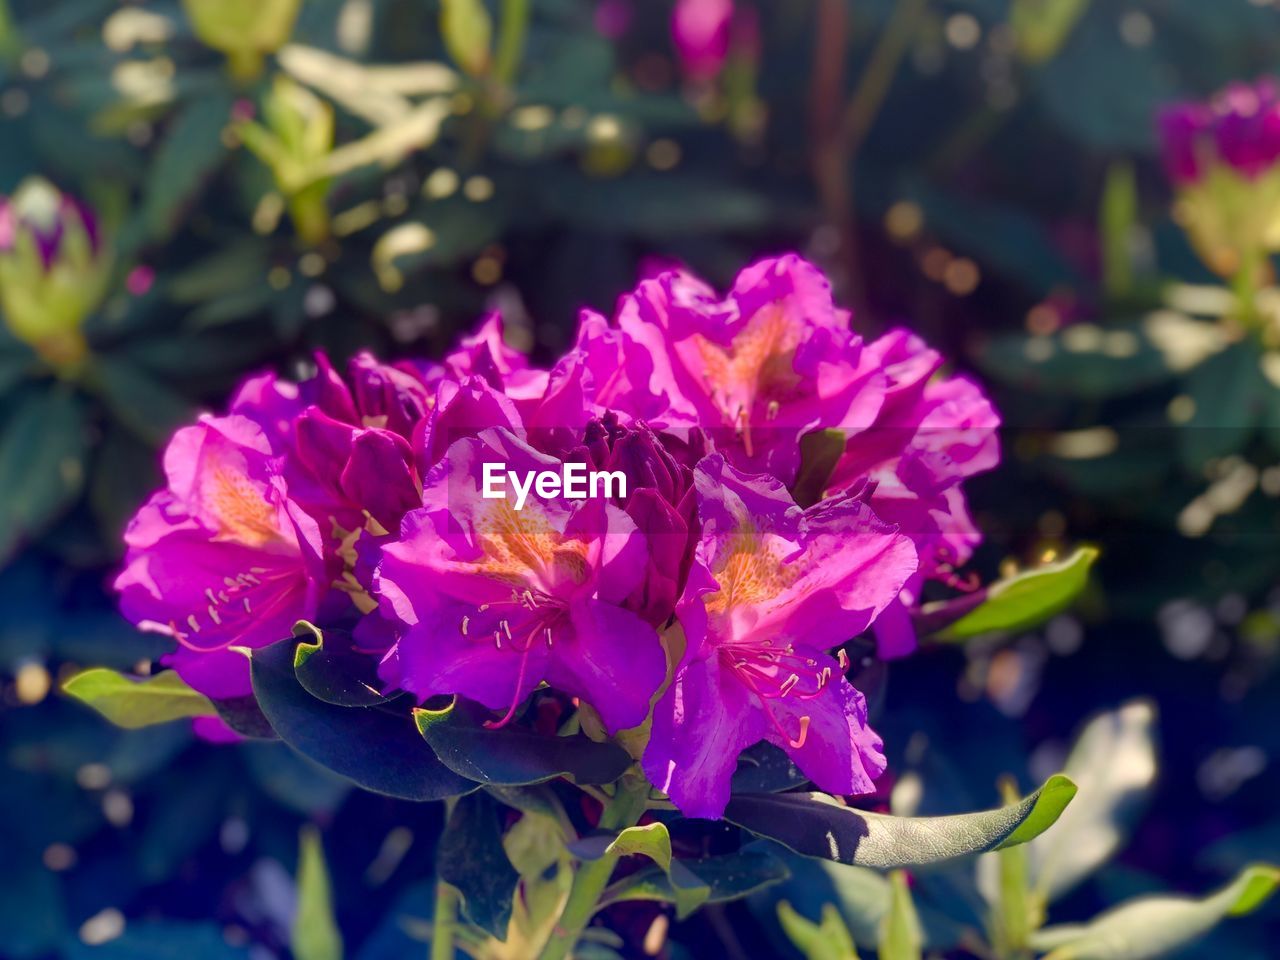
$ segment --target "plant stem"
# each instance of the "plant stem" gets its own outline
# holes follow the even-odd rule
[[[1232,279],[1232,288],[1237,300],[1238,318],[1243,326],[1251,330],[1257,329],[1259,319],[1256,300],[1256,295],[1262,284],[1265,265],[1264,256],[1250,250],[1241,258],[1241,265]]]
[[[450,884],[437,878],[435,904],[432,921],[432,935],[430,956],[429,960],[454,960],[455,956],[454,940],[458,917],[459,894]]]
[[[601,895],[605,889],[618,859],[617,855],[606,854],[598,860],[583,862],[576,871],[567,901],[550,939],[540,955],[540,960],[564,960],[569,956],[595,912]],[[599,824],[601,830],[617,832],[634,825],[645,811],[649,788],[642,775],[633,771],[625,775],[619,782],[615,795],[604,805]]]

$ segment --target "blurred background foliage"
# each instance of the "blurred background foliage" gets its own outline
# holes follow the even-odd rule
[[[1154,112],[1169,99],[1203,96],[1231,80],[1280,72],[1280,8],[1265,0],[740,0],[723,62],[708,70],[677,57],[667,0],[183,0],[0,0],[0,239],[0,751],[0,957],[289,957],[300,824],[321,827],[346,956],[362,960],[420,955],[442,810],[361,794],[274,743],[222,750],[196,742],[183,726],[120,732],[53,691],[81,663],[144,668],[164,647],[127,627],[106,592],[125,520],[158,481],[157,450],[175,426],[218,404],[246,371],[302,364],[313,350],[435,356],[487,309],[501,309],[512,342],[545,358],[565,346],[582,305],[605,310],[654,265],[680,260],[721,285],[752,255],[797,248],[824,265],[867,335],[903,322],[987,380],[1006,421],[1004,467],[975,485],[975,506],[989,539],[975,565],[986,578],[1083,540],[1103,546],[1097,582],[1078,609],[1034,633],[931,648],[898,665],[875,697],[897,772],[893,790],[918,774],[923,813],[989,806],[1001,774],[1028,784],[1058,766],[1074,733],[1090,714],[1142,695],[1164,748],[1130,838],[1054,906],[1054,922],[1082,919],[1139,890],[1210,890],[1252,859],[1280,860],[1277,646],[1280,642],[1280,378],[1274,362],[1280,299],[1263,274],[1249,292],[1260,336],[1240,334],[1240,300],[1204,264],[1178,222],[1156,152]],[[623,956],[787,956],[772,893],[767,903],[718,907],[654,933],[659,908],[616,907],[606,915]],[[1275,922],[1224,926],[1192,956],[1271,957]],[[62,223],[51,259],[23,253],[15,210]],[[796,866],[792,906],[818,921],[817,867]],[[20,295],[57,305],[24,324]]]

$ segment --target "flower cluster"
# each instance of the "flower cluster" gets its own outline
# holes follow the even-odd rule
[[[865,794],[884,767],[880,741],[868,727],[865,700],[847,678],[846,642],[872,628],[883,656],[899,656],[914,647],[911,613],[926,579],[952,580],[980,538],[967,513],[961,483],[997,463],[996,414],[972,381],[939,374],[942,358],[905,330],[864,343],[814,265],[786,255],[744,269],[724,297],[682,270],[663,273],[623,297],[613,319],[584,311],[573,346],[548,370],[504,344],[500,320],[492,317],[441,362],[382,363],[360,354],[341,376],[322,354],[301,384],[261,374],[242,385],[225,416],[207,416],[174,436],[164,459],[169,484],[142,508],[127,531],[128,559],[117,583],[128,618],[177,642],[170,662],[191,686],[218,700],[251,694],[246,660],[233,649],[277,642],[300,618],[350,629],[388,687],[416,696],[459,695],[490,709],[493,728],[513,721],[542,684],[588,707],[608,734],[638,729],[643,770],[688,816],[720,816],[739,752],[764,739],[784,749],[819,788],[835,794]],[[572,465],[621,481],[577,498],[538,482],[520,502],[487,488],[494,464],[514,477],[562,474]],[[825,440],[826,464],[815,469],[809,437]]]
[[[1233,83],[1205,102],[1175,103],[1164,108],[1157,117],[1165,170],[1178,192],[1178,214],[1206,265],[1225,276],[1233,275],[1266,253],[1280,248],[1280,85],[1269,77],[1252,84]]]

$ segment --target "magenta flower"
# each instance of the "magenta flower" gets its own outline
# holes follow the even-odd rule
[[[518,511],[512,497],[484,498],[484,463],[501,463],[518,474],[562,470],[562,462],[539,452],[501,428],[452,444],[445,458],[424,477],[423,507],[405,516],[398,540],[384,546],[375,581],[383,614],[395,621],[400,635],[379,671],[390,684],[424,699],[439,694],[459,694],[505,714],[497,724],[507,723],[541,681],[593,705],[610,733],[642,723],[666,672],[665,656],[653,627],[623,604],[643,580],[647,556],[645,538],[623,510],[601,499],[571,500],[531,493]]]
[[[668,435],[657,435],[644,423],[623,427],[614,414],[587,424],[582,447],[570,457],[596,470],[617,471],[627,478],[626,493],[615,498],[645,537],[648,553],[644,578],[623,604],[657,627],[662,627],[673,615],[688,573],[697,529],[696,496],[691,465],[697,462],[703,453],[700,433],[685,444]]]
[[[1272,78],[1264,78],[1254,83],[1232,83],[1206,103],[1190,102],[1172,104],[1161,110],[1157,119],[1165,168],[1174,185],[1185,186],[1199,182],[1213,166],[1225,167],[1247,180],[1254,180],[1275,169],[1280,160],[1280,87]]]
[[[260,647],[287,636],[296,620],[314,616],[328,588],[319,527],[290,497],[279,461],[262,429],[244,416],[203,417],[197,425],[178,430],[164,454],[168,486],[150,499],[129,524],[125,538],[128,549],[125,568],[115,581],[124,615],[140,628],[169,635],[180,647],[166,659],[194,689],[218,699],[248,695],[250,690],[247,660],[229,646]]]
[[[865,698],[844,678],[845,658],[828,653],[868,627],[917,568],[912,541],[877,519],[865,502],[854,496],[834,498],[802,512],[777,479],[747,476],[715,455],[703,460],[695,472],[703,532],[678,614],[686,636],[686,649],[670,686],[655,708],[650,742],[642,760],[647,777],[688,816],[715,818],[723,813],[737,756],[762,738],[784,749],[821,790],[843,795],[868,793],[885,766],[880,739],[867,727]]]
[[[629,371],[625,378],[611,375],[608,352],[599,349],[600,362],[592,371],[596,404],[624,410],[645,410],[648,422],[672,428],[702,428],[731,463],[749,472],[766,472],[789,484],[794,481],[800,460],[799,439],[807,432],[827,428],[861,429],[873,423],[883,400],[883,377],[863,356],[862,340],[850,329],[848,313],[833,306],[828,282],[818,269],[793,254],[760,262],[741,271],[724,300],[688,273],[672,272],[644,282],[621,304],[616,329],[610,330],[621,359],[644,350],[646,360],[632,362],[636,371],[652,368],[648,379]],[[598,321],[588,315],[579,336],[580,349],[606,339]]]
[[[733,0],[677,0],[672,16],[671,33],[684,71],[691,79],[708,81],[718,75],[728,55],[734,10]]]

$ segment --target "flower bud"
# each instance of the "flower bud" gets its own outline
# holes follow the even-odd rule
[[[1159,112],[1158,123],[1164,167],[1178,194],[1176,215],[1204,262],[1222,276],[1235,276],[1243,269],[1252,269],[1266,253],[1280,248],[1280,87],[1270,78],[1253,84],[1233,83],[1205,103],[1176,103]]]
[[[719,74],[728,55],[734,8],[733,0],[678,0],[672,14],[671,32],[685,73],[693,80],[711,80]]]
[[[183,5],[197,36],[203,43],[227,56],[232,74],[239,79],[248,80],[260,75],[264,56],[275,52],[289,40],[301,5],[301,0],[183,0]]]
[[[18,338],[31,346],[60,372],[73,372],[88,351],[80,328],[105,295],[112,260],[103,247],[95,218],[87,209],[40,177],[26,179],[10,198],[0,197],[0,303],[8,329]]]

